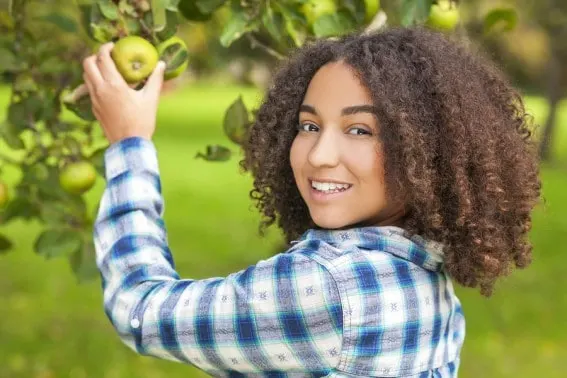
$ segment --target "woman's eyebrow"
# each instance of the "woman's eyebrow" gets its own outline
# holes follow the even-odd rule
[[[303,104],[300,107],[300,112],[305,112],[310,113],[314,115],[317,115],[317,113],[314,107],[309,105]]]
[[[352,106],[344,108],[343,109],[341,114],[344,116],[346,115],[350,115],[358,113],[367,113],[376,114],[377,112],[377,108],[372,105],[359,105],[355,106]]]
[[[378,109],[372,105],[358,105],[354,106],[347,107],[342,109],[341,115],[343,116],[350,115],[358,113],[367,113],[376,114]],[[300,112],[306,112],[314,115],[318,115],[316,110],[313,106],[305,104],[301,104],[300,107]]]

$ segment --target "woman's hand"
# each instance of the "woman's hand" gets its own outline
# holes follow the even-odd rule
[[[111,144],[130,137],[140,137],[151,140],[156,126],[156,118],[165,67],[165,63],[160,61],[142,89],[136,90],[129,86],[118,71],[110,54],[114,44],[106,43],[100,47],[98,54],[90,56],[84,59],[83,64],[84,71],[83,78],[90,94],[93,112],[103,129],[105,136]]]

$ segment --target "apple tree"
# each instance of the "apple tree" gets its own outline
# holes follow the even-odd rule
[[[112,57],[124,78],[134,86],[141,85],[160,59],[168,62],[165,77],[167,81],[181,75],[192,61],[185,42],[176,35],[181,23],[206,23],[219,16],[227,20],[220,32],[219,43],[226,48],[240,39],[247,40],[251,46],[279,59],[314,38],[331,38],[356,30],[369,30],[396,25],[422,24],[450,33],[463,27],[458,2],[454,0],[171,0],[76,0],[71,5],[65,0],[0,0],[0,75],[10,88],[5,119],[0,121],[0,254],[10,251],[14,246],[2,227],[15,220],[38,221],[42,228],[33,238],[34,252],[47,258],[66,258],[80,282],[97,276],[92,237],[92,227],[97,208],[89,209],[88,193],[98,178],[104,174],[103,155],[107,144],[93,132],[98,128],[91,109],[89,96],[82,82],[82,59],[96,50],[101,43],[115,41]],[[255,113],[253,109],[247,109],[239,96],[225,111],[223,128],[229,142],[238,146],[244,140]],[[196,157],[212,162],[229,160],[233,152],[225,144],[206,146]],[[514,14],[511,9],[498,9],[486,16],[486,25],[488,29],[499,22],[510,23]]]

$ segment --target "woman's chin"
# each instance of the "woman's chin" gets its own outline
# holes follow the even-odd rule
[[[312,219],[317,226],[324,229],[342,229],[347,227],[353,223],[346,220],[348,219],[333,217],[333,218],[326,216],[313,217],[312,214]]]

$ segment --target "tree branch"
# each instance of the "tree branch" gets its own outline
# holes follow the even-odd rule
[[[251,45],[252,50],[253,49],[257,47],[258,47],[262,49],[270,55],[274,57],[279,60],[284,60],[285,56],[256,39],[251,33],[247,33],[246,35]]]
[[[371,33],[374,31],[379,30],[385,27],[387,23],[387,17],[386,13],[382,10],[380,10],[369,24],[364,31],[364,33]]]

